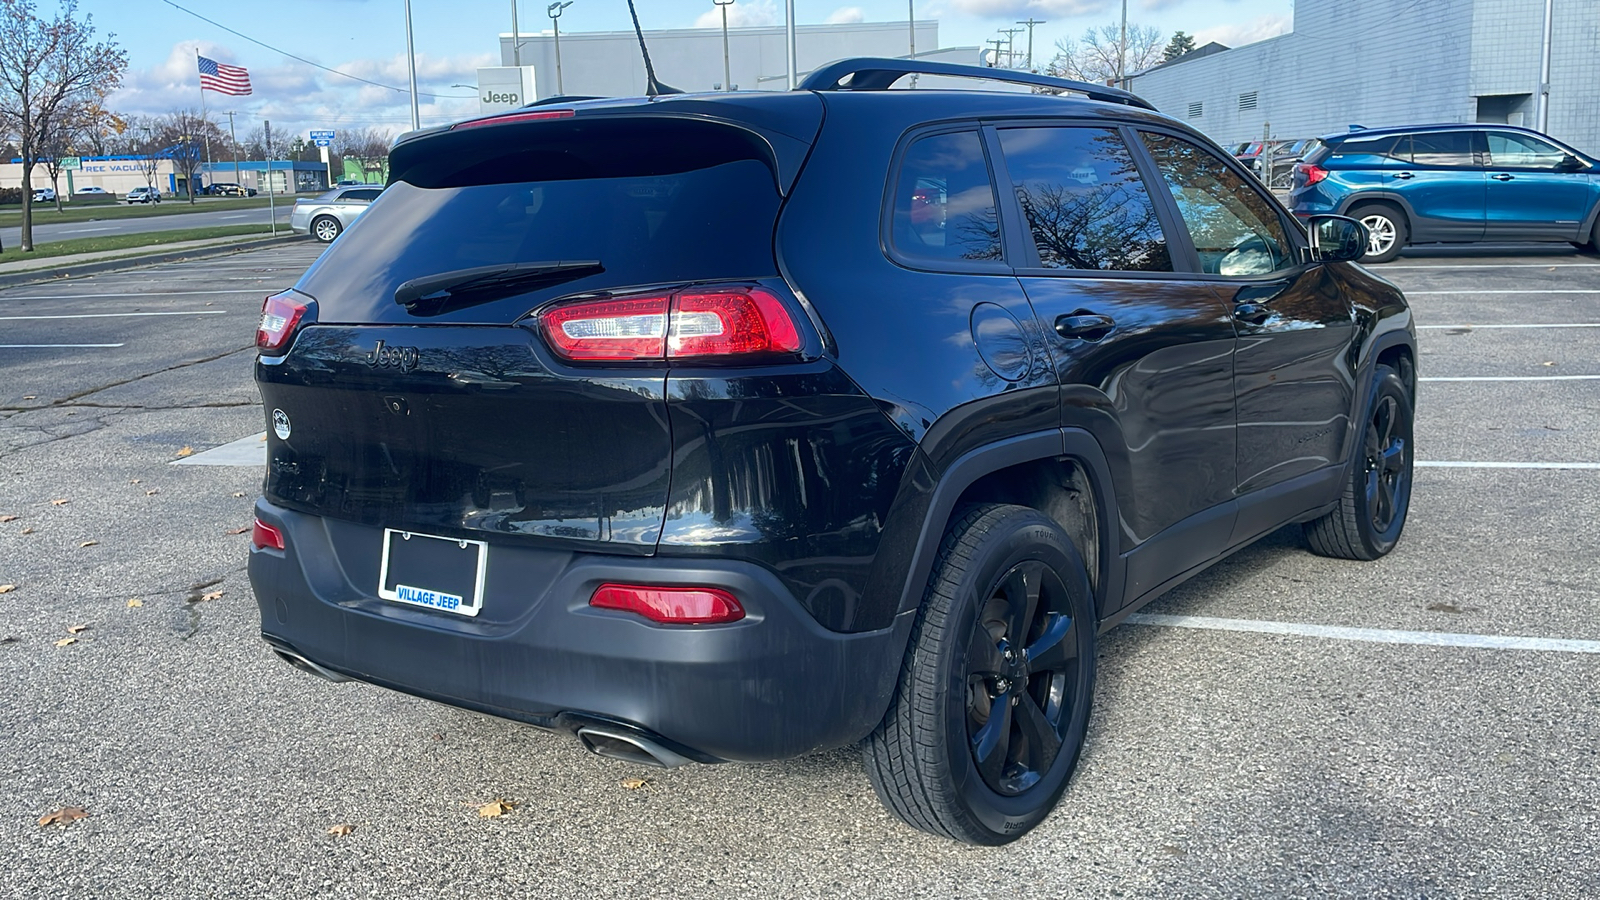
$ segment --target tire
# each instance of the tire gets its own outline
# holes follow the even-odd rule
[[[947,531],[902,664],[898,685],[884,720],[863,744],[865,768],[880,800],[908,826],[970,844],[997,845],[1013,841],[1043,821],[1063,794],[1080,756],[1092,702],[1095,665],[1096,610],[1081,557],[1066,534],[1046,515],[1023,506],[990,504],[963,509]]]
[[[1325,557],[1369,561],[1390,553],[1400,538],[1409,508],[1414,458],[1413,423],[1414,411],[1410,394],[1398,371],[1384,364],[1375,368],[1372,390],[1350,464],[1350,473],[1337,509],[1302,526],[1312,552]]]
[[[1359,204],[1348,211],[1347,215],[1367,226],[1370,236],[1368,253],[1361,258],[1362,263],[1382,263],[1391,261],[1397,257],[1409,239],[1409,225],[1404,214],[1394,207],[1386,204]]]
[[[338,219],[332,216],[323,215],[316,218],[311,222],[309,231],[316,239],[324,243],[330,243],[339,236],[343,229]]]

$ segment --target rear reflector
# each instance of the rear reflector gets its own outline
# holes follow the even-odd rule
[[[268,296],[264,302],[261,321],[256,334],[256,344],[259,350],[267,352],[281,351],[287,344],[308,308],[307,304],[296,302],[288,293]]]
[[[572,109],[553,109],[489,117],[465,121],[453,125],[451,130],[455,130],[492,125],[496,125],[527,121],[573,117],[576,111]]]
[[[252,529],[252,544],[255,549],[272,549],[282,551],[286,549],[284,538],[281,531],[256,519]]]
[[[791,313],[777,296],[760,286],[737,286],[688,289],[677,293],[580,302],[554,308],[541,315],[541,326],[553,350],[565,359],[596,361],[648,361],[700,359],[797,353],[805,346]]]
[[[613,584],[605,584],[598,587],[588,603],[592,607],[630,612],[662,624],[723,624],[738,621],[746,616],[743,608],[732,594],[722,589],[698,587],[657,587]]]

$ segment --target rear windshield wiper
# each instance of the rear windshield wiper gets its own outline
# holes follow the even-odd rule
[[[581,260],[508,264],[467,268],[412,279],[403,283],[395,290],[394,301],[415,315],[425,316],[437,315],[450,310],[479,304],[527,290],[539,284],[552,285],[605,271],[599,260]]]

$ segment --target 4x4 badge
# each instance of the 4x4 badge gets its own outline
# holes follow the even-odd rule
[[[397,367],[403,372],[409,372],[416,368],[420,353],[418,348],[406,346],[398,347],[385,347],[384,340],[378,340],[374,349],[364,357],[364,361],[371,367]]]
[[[291,424],[288,416],[282,409],[274,409],[272,415],[273,431],[280,440],[287,440],[291,433]]]

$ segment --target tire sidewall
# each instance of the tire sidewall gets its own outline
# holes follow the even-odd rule
[[[1386,364],[1375,368],[1370,396],[1358,433],[1352,477],[1355,481],[1354,493],[1362,543],[1375,557],[1385,555],[1393,549],[1401,536],[1409,510],[1409,502],[1413,484],[1415,452],[1414,429],[1414,411],[1410,396],[1398,373]],[[1401,486],[1396,498],[1397,512],[1387,529],[1379,534],[1374,528],[1366,494],[1365,441],[1366,430],[1381,399],[1388,396],[1395,397],[1406,444],[1406,459]]]
[[[1396,258],[1405,246],[1409,236],[1407,223],[1403,214],[1388,205],[1357,206],[1348,213],[1350,217],[1360,221],[1370,217],[1380,216],[1390,221],[1394,231],[1394,241],[1388,250],[1379,254],[1364,254],[1359,261],[1363,263],[1381,263],[1388,262]]]
[[[1041,514],[1019,516],[985,536],[952,604],[946,656],[938,662],[945,681],[944,743],[951,780],[963,809],[1001,844],[1023,834],[1047,817],[1063,793],[1080,756],[1093,694],[1094,668],[1094,608],[1080,556],[1058,528]],[[1058,574],[1065,585],[1080,625],[1080,659],[1088,662],[1080,667],[1069,727],[1063,739],[1061,752],[1048,772],[1032,788],[1017,796],[999,795],[984,782],[970,751],[966,707],[967,647],[981,609],[1002,578],[1014,566],[1029,559],[1043,562]]]
[[[310,229],[314,237],[325,243],[330,243],[339,236],[342,231],[342,227],[338,225],[338,221],[326,216],[322,216],[312,221]],[[319,232],[319,225],[325,222],[333,222],[333,237],[324,240]]]

